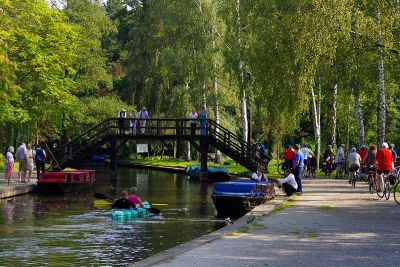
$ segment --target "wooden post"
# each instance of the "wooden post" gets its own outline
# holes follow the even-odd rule
[[[117,174],[117,143],[116,139],[112,139],[111,142],[111,174],[112,178],[116,178]]]
[[[201,175],[200,180],[203,181],[208,181],[208,175],[207,162],[208,144],[206,141],[202,140],[200,140],[200,153],[201,171]]]

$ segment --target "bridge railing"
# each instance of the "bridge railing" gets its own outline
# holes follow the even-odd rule
[[[190,119],[176,119],[172,118],[160,119],[140,119],[132,120],[128,118],[124,119],[116,118],[109,118],[86,131],[67,143],[61,145],[53,152],[61,162],[65,161],[73,157],[74,153],[90,147],[95,143],[101,141],[106,137],[113,135],[130,138],[134,135],[144,135],[154,137],[152,138],[163,137],[190,138],[190,136],[197,137],[202,136],[213,136],[218,142],[223,144],[225,147],[234,151],[241,156],[255,163],[259,161],[259,151],[255,146],[251,145],[244,141],[237,135],[210,119],[206,119],[206,126],[201,128],[198,120],[194,133],[191,127]]]

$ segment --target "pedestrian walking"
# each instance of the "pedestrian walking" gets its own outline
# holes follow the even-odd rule
[[[192,108],[192,109],[189,115],[190,119],[191,131],[191,135],[195,135],[196,131],[197,121],[198,115],[195,109],[196,108]]]
[[[34,164],[35,152],[32,148],[32,146],[29,142],[26,147],[25,154],[25,155],[27,162],[28,181],[29,183],[31,178],[31,177],[33,169],[34,169]]]
[[[14,151],[14,147],[10,146],[9,147],[6,154],[7,165],[7,169],[5,178],[7,182],[8,186],[10,183],[11,177],[13,173],[14,167],[14,157],[13,155]]]
[[[298,194],[302,194],[302,186],[301,175],[303,170],[304,164],[304,156],[302,152],[300,150],[301,146],[298,144],[296,144],[295,147],[295,156],[293,157],[292,166],[293,173],[295,177],[295,180],[297,184],[297,192]]]
[[[200,112],[199,110],[198,116],[200,124],[200,134],[202,135],[206,135],[207,121],[207,116],[206,103],[203,103],[203,107],[202,105]]]
[[[143,106],[139,113],[139,122],[141,134],[144,134],[145,132],[146,120],[150,118],[149,117],[147,110],[145,106]]]
[[[126,110],[123,108],[118,114],[118,121],[119,133],[122,134],[125,132],[125,120],[127,116],[126,114]]]
[[[20,147],[17,148],[16,153],[16,159],[17,159],[19,163],[18,178],[19,182],[21,182],[25,183],[25,180],[27,168],[27,159],[25,153],[26,148],[26,144],[24,143],[22,143]]]
[[[41,173],[45,173],[45,164],[46,156],[45,149],[44,151],[38,143],[35,155],[35,162],[37,174],[37,178],[39,181],[41,174]]]
[[[130,133],[134,135],[136,135],[136,125],[137,115],[135,110],[132,110],[130,113]]]

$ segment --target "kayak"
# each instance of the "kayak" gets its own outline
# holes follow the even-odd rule
[[[143,202],[144,206],[136,209],[113,209],[111,212],[111,216],[113,220],[131,220],[140,217],[142,217],[148,214],[148,209],[151,207],[149,203],[147,202]]]

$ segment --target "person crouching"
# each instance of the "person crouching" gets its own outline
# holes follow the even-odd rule
[[[285,176],[285,178],[278,183],[278,187],[280,188],[282,187],[286,195],[289,196],[293,195],[297,190],[298,186],[294,176],[290,171],[289,169],[286,169],[284,174]]]

